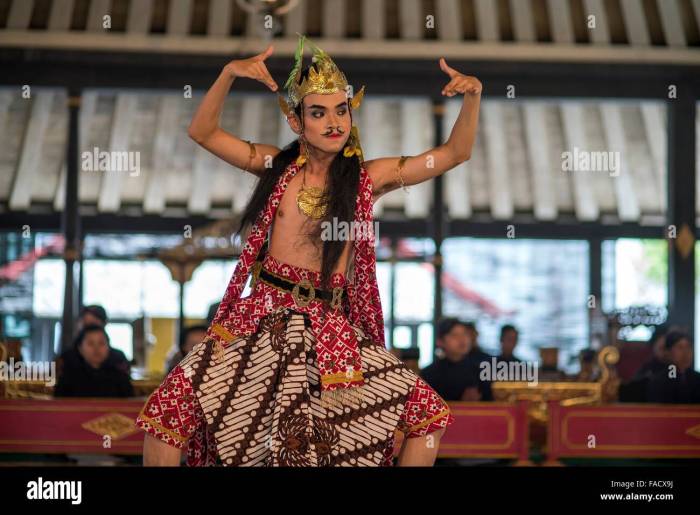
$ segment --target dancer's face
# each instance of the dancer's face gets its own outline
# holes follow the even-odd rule
[[[335,154],[344,148],[348,140],[352,123],[346,94],[343,90],[332,94],[309,94],[303,98],[303,126],[304,136],[309,144],[316,149],[326,153]],[[290,119],[290,125],[298,134],[301,128],[298,123],[292,123]],[[292,121],[297,122],[296,118]]]

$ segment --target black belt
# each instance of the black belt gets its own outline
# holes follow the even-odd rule
[[[319,299],[327,302],[335,309],[341,306],[343,300],[347,295],[346,291],[344,287],[336,287],[329,291],[314,287],[310,280],[303,279],[297,283],[272,274],[260,267],[258,275],[259,279],[268,284],[279,289],[292,293],[298,305],[305,306],[315,299]]]

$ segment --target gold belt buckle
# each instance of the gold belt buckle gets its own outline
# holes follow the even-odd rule
[[[293,287],[292,294],[295,301],[300,307],[304,307],[308,305],[315,297],[315,289],[309,279],[304,278],[298,283]],[[300,288],[302,287],[308,289],[309,293],[308,297],[304,298],[300,295]]]

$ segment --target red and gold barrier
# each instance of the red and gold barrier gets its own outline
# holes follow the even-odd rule
[[[557,464],[560,457],[623,458],[700,458],[700,405],[617,404],[594,406],[563,406],[554,400],[549,406],[549,416],[547,440],[547,464]]]
[[[141,454],[143,435],[134,425],[134,421],[143,405],[143,399],[126,400],[118,399],[60,399],[46,400],[24,399],[0,399],[0,452],[43,453],[80,453]],[[514,458],[523,463],[528,463],[528,446],[527,403],[450,403],[455,421],[440,442],[440,457],[473,457]],[[400,450],[401,439],[396,446]]]
[[[517,464],[529,465],[529,447],[528,404],[525,400],[517,403],[485,403],[449,402],[455,421],[446,431],[440,441],[438,457],[446,458],[517,458]],[[400,450],[403,439],[403,433],[397,433],[396,454]]]
[[[39,453],[72,453],[141,454],[143,442],[143,433],[135,426],[134,422],[144,403],[143,399],[66,399],[44,400],[22,399],[0,399],[0,452]]]

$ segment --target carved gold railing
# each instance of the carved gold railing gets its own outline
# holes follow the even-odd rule
[[[11,380],[3,383],[4,387],[4,397],[8,399],[40,399],[47,400],[53,398],[53,386],[47,385],[45,381],[29,380]]]
[[[514,402],[521,400],[526,400],[530,402],[528,414],[531,420],[544,424],[548,418],[548,402],[554,400],[560,401],[563,406],[584,405],[593,405],[611,402],[617,399],[619,380],[613,366],[619,361],[619,352],[617,348],[609,346],[600,350],[598,357],[598,364],[601,370],[601,376],[598,381],[590,382],[561,381],[557,382],[541,382],[531,385],[523,381],[501,381],[492,383],[492,388],[495,401]]]
[[[150,395],[161,383],[163,378],[147,378],[149,379],[132,380],[132,384],[134,392],[134,397],[145,397]]]
[[[8,381],[0,382],[0,398],[15,399],[52,399],[54,387],[47,385],[45,381],[21,380]],[[145,397],[151,394],[159,385],[161,381],[160,379],[144,379],[140,380],[133,380],[134,397]]]

